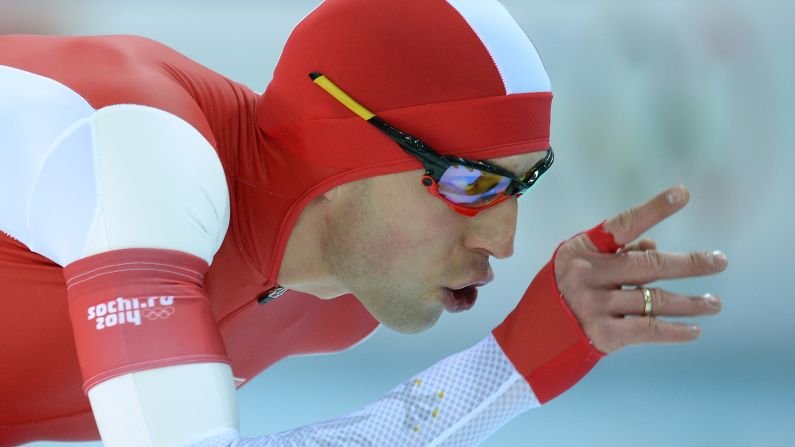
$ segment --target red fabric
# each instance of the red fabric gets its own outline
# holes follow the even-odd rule
[[[550,114],[552,93],[528,93],[500,97],[489,97],[457,101],[453,103],[429,104],[383,112],[377,115],[390,124],[419,138],[441,153],[461,155],[476,159],[493,157],[488,154],[497,149],[504,150],[513,145],[522,153],[549,149]],[[327,120],[301,121],[283,125],[273,131],[273,140],[276,144],[289,146],[302,163],[343,169],[361,166],[362,147],[367,147],[368,169],[398,161],[408,162],[408,169],[419,169],[422,165],[403,151],[395,142],[358,116],[349,111],[347,115],[331,122]],[[318,151],[318,146],[335,150]],[[490,126],[481,126],[481,122],[489,122]],[[357,141],[355,145],[350,144],[350,140]],[[327,95],[326,100],[334,99]]]
[[[542,269],[533,280],[515,309],[492,332],[504,352],[516,368],[525,378],[542,404],[556,397],[574,385],[592,369],[599,359],[606,355],[593,347],[574,314],[570,310],[556,284],[553,258]]]
[[[0,334],[0,424],[0,446],[16,445],[38,439],[58,439],[66,441],[91,440],[99,437],[88,400],[81,388],[82,380],[67,309],[66,290],[61,267],[46,258],[31,252],[22,244],[9,238],[0,232]]]
[[[66,280],[69,309],[85,390],[104,380],[131,372],[186,363],[211,362],[230,363],[219,334],[203,284],[207,263],[200,258],[177,251],[149,249],[127,249],[108,252],[85,258],[66,266],[63,271]]]
[[[262,133],[263,153],[267,153],[272,167],[250,174],[258,165],[242,165],[240,174],[252,182],[244,188],[271,192],[270,212],[276,207],[285,210],[285,220],[277,227],[278,237],[267,241],[246,240],[243,246],[261,248],[267,243],[276,243],[273,247],[252,254],[253,261],[267,272],[277,272],[288,234],[304,205],[326,190],[343,183],[369,176],[389,174],[422,167],[421,163],[405,153],[391,140],[358,117],[312,82],[309,72],[321,72],[364,106],[391,124],[425,141],[439,152],[472,159],[489,159],[548,149],[550,136],[551,92],[507,95],[499,71],[481,40],[459,13],[444,0],[405,0],[390,2],[375,2],[368,0],[331,0],[323,3],[294,29],[287,42],[272,79],[257,105],[256,118]],[[265,233],[250,232],[252,238]],[[292,172],[303,172],[296,178]]]
[[[74,90],[96,108],[123,103],[148,105],[175,114],[200,131],[216,150],[226,175],[232,209],[229,229],[205,276],[204,286],[215,323],[228,352],[235,376],[246,381],[277,361],[291,354],[331,352],[349,347],[372,332],[378,324],[353,295],[324,301],[292,291],[263,306],[256,299],[275,284],[285,247],[297,217],[309,201],[336,185],[362,178],[420,168],[420,164],[321,91],[306,74],[320,70],[377,114],[432,144],[438,151],[470,158],[487,159],[546,149],[549,137],[550,93],[506,95],[498,72],[481,42],[461,17],[446,1],[408,0],[397,2],[374,2],[367,0],[328,0],[298,26],[291,36],[263,97],[154,41],[132,36],[60,37],[30,36],[0,36],[0,64],[46,76]],[[0,365],[0,445],[43,439],[63,440],[98,439],[82,385],[76,354],[94,339],[82,335],[76,348],[67,311],[66,288],[61,268],[19,244],[0,240],[0,276],[3,286],[0,292],[0,358],[11,360]],[[90,360],[86,374],[127,363],[116,356],[108,360]],[[151,278],[159,288],[161,276]]]
[[[616,243],[613,235],[604,229],[605,220],[602,223],[587,231],[585,233],[598,250],[603,253],[614,253],[625,246]]]
[[[404,0],[392,2],[373,2],[369,0],[325,1],[293,30],[258,109],[261,126],[270,134],[284,124],[350,117],[350,111],[316,86],[308,76],[310,72],[323,73],[355,99],[376,114],[421,105],[479,98],[505,96],[505,88],[497,68],[480,39],[456,10],[443,0]]]
[[[67,86],[77,93],[96,109],[115,104],[141,104],[167,111],[182,118],[196,128],[212,144],[216,143],[215,133],[209,124],[204,102],[211,98],[203,98],[203,103],[198,103],[192,95],[192,88],[210,87],[200,85],[204,80],[218,75],[165,46],[151,40],[136,36],[63,37],[29,35],[10,36],[0,39],[0,64],[15,67],[53,79]],[[189,67],[193,82],[178,74],[182,66]],[[217,85],[212,87],[225,95],[234,94],[229,86],[222,90]]]
[[[304,202],[296,201],[306,184],[294,184],[289,194],[281,194],[285,184],[289,185],[295,171],[282,171],[278,153],[258,130],[254,118],[258,95],[154,41],[132,36],[70,37],[25,36],[1,36],[0,41],[0,64],[17,67],[52,78],[74,89],[97,108],[118,102],[151,105],[178,115],[203,133],[215,147],[227,177],[232,212],[229,230],[205,277],[204,286],[215,323],[231,360],[234,375],[244,383],[284,357],[294,354],[335,352],[350,347],[371,333],[379,325],[353,295],[324,301],[292,291],[264,306],[257,303],[257,297],[275,285],[275,277],[287,237]],[[67,441],[100,439],[86,396],[68,310],[64,272],[60,266],[0,233],[0,364],[0,447],[45,439]],[[276,265],[270,270],[258,265]],[[318,166],[314,173],[325,172]]]
[[[493,330],[493,334],[504,351],[516,368],[526,379],[541,403],[545,403],[564,392],[584,377],[605,354],[594,348],[557,286],[554,268],[556,251],[552,258],[536,276],[517,306],[505,320]],[[613,235],[605,230],[603,222],[585,233],[601,253],[613,253],[624,246],[616,243]]]

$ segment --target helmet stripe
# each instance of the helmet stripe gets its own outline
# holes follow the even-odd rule
[[[457,10],[481,40],[495,63],[504,83],[506,94],[538,92],[551,92],[550,82],[542,62],[533,44],[525,33],[502,4],[495,0],[447,0],[450,5]]]

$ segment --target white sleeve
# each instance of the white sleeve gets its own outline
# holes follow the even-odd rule
[[[118,105],[104,108],[77,123],[57,141],[42,165],[30,198],[28,210],[31,248],[63,265],[93,254],[128,248],[150,248],[175,250],[191,254],[211,263],[227,229],[229,214],[228,194],[222,167],[214,150],[198,131],[181,119],[161,110],[135,105]],[[222,363],[193,363],[134,372],[109,379],[89,389],[88,396],[103,442],[110,447],[138,447],[175,446],[202,435],[209,436],[238,426],[234,383],[230,366]],[[71,212],[73,225],[51,224]]]
[[[127,248],[152,248],[176,250],[202,258],[209,264],[222,241],[229,223],[229,199],[223,169],[213,148],[197,130],[179,117],[161,110],[139,105],[124,104],[105,107],[77,122],[57,139],[38,168],[27,203],[27,224],[30,236],[26,242],[31,249],[62,265],[99,253]]]
[[[526,410],[540,406],[531,388],[506,357],[490,333],[484,340],[471,348],[448,357],[400,385],[377,401],[360,410],[343,417],[263,437],[242,438],[234,431],[190,445],[196,447],[266,447],[311,446],[333,447],[338,446],[470,446],[479,444],[508,422]]]
[[[198,130],[182,119],[163,110],[136,104],[117,104],[96,110],[74,90],[52,79],[22,70],[0,65],[0,230],[19,240],[32,250],[63,266],[93,254],[126,248],[160,248],[182,251],[211,262],[225,235],[230,217],[229,197],[223,168],[214,149]]]
[[[213,147],[195,128],[177,116],[154,108],[131,104],[113,105],[96,110],[73,89],[48,78],[11,67],[0,67],[0,229],[26,244],[29,248],[63,266],[95,254],[128,248],[148,248],[177,250],[201,258],[210,264],[224,237],[229,221],[229,200],[224,171]],[[128,373],[102,382],[90,389],[88,395],[102,439],[107,446],[174,446],[237,428],[237,414],[234,383],[230,367],[222,363],[195,363]]]

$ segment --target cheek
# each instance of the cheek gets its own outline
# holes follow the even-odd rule
[[[390,268],[420,270],[428,269],[428,263],[436,263],[454,249],[456,242],[460,237],[460,221],[443,205],[439,206],[438,200],[421,189],[420,196],[414,195],[410,201],[403,197],[392,197],[393,200],[385,200],[379,214],[385,218],[379,220],[378,238],[380,242],[378,250],[393,262]]]

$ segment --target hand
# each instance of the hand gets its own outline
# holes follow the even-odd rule
[[[721,252],[664,253],[656,251],[656,243],[647,239],[632,243],[646,231],[685,206],[690,198],[686,188],[680,186],[665,191],[644,204],[626,211],[604,223],[604,229],[611,234],[618,245],[627,245],[616,253],[601,253],[585,232],[561,244],[554,262],[556,282],[561,293],[595,348],[607,354],[630,344],[687,342],[697,339],[700,334],[700,328],[683,323],[658,320],[653,316],[685,317],[717,314],[721,307],[718,297],[704,296],[682,296],[663,289],[653,289],[653,304],[650,318],[630,317],[642,315],[644,308],[643,292],[638,289],[623,289],[622,286],[640,286],[657,280],[709,275],[723,271],[729,262]],[[708,298],[714,298],[714,304]]]

